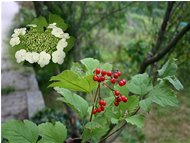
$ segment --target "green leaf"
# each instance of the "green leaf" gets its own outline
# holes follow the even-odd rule
[[[139,104],[139,97],[134,95],[133,96],[129,96],[128,98],[128,102],[126,103],[120,103],[119,108],[124,112],[126,112],[126,109],[128,113],[131,114],[134,112],[136,112],[134,111],[138,108]]]
[[[37,25],[36,30],[37,28],[37,31],[41,33],[42,32],[44,32],[44,27],[47,27],[48,25],[47,21],[46,21],[45,17],[40,16],[40,17],[34,19],[31,23],[32,24],[36,24]]]
[[[93,130],[99,128],[101,128],[101,125],[99,123],[95,122],[91,121],[93,122],[88,122],[85,126],[86,129]]]
[[[109,107],[112,103],[113,105],[114,100],[115,102],[115,97],[113,96],[113,92],[112,94],[111,92],[112,96],[104,98],[104,99],[106,102],[106,106],[104,107]]]
[[[177,60],[173,59],[168,61],[162,66],[163,67],[159,70],[158,71],[158,75],[163,78],[164,77],[175,75],[177,70],[177,66],[175,62]]]
[[[70,91],[66,89],[60,88],[58,88],[58,87],[54,89],[57,91],[60,95],[61,93],[61,97],[60,97],[57,99],[68,104],[69,107],[70,105],[71,109],[72,109],[76,112],[78,113],[81,118],[85,116],[87,114],[88,106],[88,102],[78,95],[76,94],[74,94]]]
[[[115,118],[111,118],[111,123],[114,124],[118,124],[119,120]]]
[[[129,91],[127,87],[127,85],[122,86],[122,87],[118,85],[114,86],[114,89],[117,90],[123,95],[127,96]]]
[[[100,69],[103,69],[107,71],[111,71],[112,69],[112,65],[110,63],[106,63],[104,64],[100,64]]]
[[[141,100],[139,104],[141,108],[145,111],[149,111],[152,103],[156,103],[161,106],[166,107],[164,106],[169,106],[178,107],[178,101],[176,96],[172,90],[165,84],[164,83],[163,81],[162,83],[161,83],[157,85],[151,90],[147,96],[147,98],[143,100]]]
[[[140,108],[144,110],[145,112],[149,112],[150,110],[151,105],[152,103],[152,99],[151,98],[147,98],[145,99],[140,101],[139,104]]]
[[[48,123],[43,123],[38,126],[40,134],[41,137],[42,135],[42,139],[38,142],[41,143],[63,143],[65,140],[67,136],[67,132],[66,127],[60,122],[56,122],[54,125],[51,123],[46,122]]]
[[[153,103],[154,102],[164,107],[168,105],[171,106],[177,107],[178,106],[178,102],[177,98],[172,90],[163,83],[156,85],[153,90],[152,89],[148,95],[149,99],[150,97]]]
[[[95,121],[89,122],[85,125],[82,135],[82,143],[84,143],[88,140],[90,139],[92,143],[93,142],[98,142],[99,139],[108,131],[109,127],[106,123],[104,118],[101,118],[101,117],[97,119],[99,122],[96,121],[95,123]],[[101,125],[103,124],[104,126]],[[102,123],[99,123],[100,122]]]
[[[63,31],[67,30],[68,26],[60,16],[50,13],[49,16],[49,23],[51,24],[52,23],[56,23],[56,26],[60,27]]]
[[[99,61],[95,59],[91,58],[87,58],[80,60],[82,64],[86,67],[87,71],[87,75],[88,75],[91,74],[89,75],[93,74],[94,70],[98,67],[99,63]]]
[[[58,75],[51,78],[51,79],[49,80],[54,81],[49,87],[59,87],[64,88],[75,91],[89,92],[93,90],[97,85],[97,84],[93,79],[93,75],[89,75],[84,77],[79,77],[79,75],[70,70],[66,70],[64,71]]]
[[[163,78],[169,81],[174,87],[177,91],[178,89],[178,91],[183,89],[183,85],[181,83],[176,77],[177,76],[169,76],[165,78]]]
[[[66,52],[66,53],[72,49],[75,43],[75,41],[76,39],[72,36],[71,35],[69,39],[66,39],[66,40],[68,44],[66,48],[64,48],[64,52]]]
[[[89,89],[88,93],[89,92],[96,88],[97,86],[97,81],[96,83],[93,79],[93,75],[87,75],[89,76],[85,76],[84,78],[88,83],[89,87],[88,91]]]
[[[135,125],[140,128],[142,128],[144,124],[144,116],[142,115],[135,115],[133,116],[127,117],[126,120],[127,122],[133,125]]]
[[[81,77],[85,76],[84,70],[82,66],[80,65],[82,64],[77,63],[73,63],[71,68],[71,72],[72,71],[77,74],[78,74],[79,77]]]
[[[36,143],[38,138],[38,129],[36,125],[30,121],[26,120],[25,119],[22,123],[22,121],[10,120],[12,121],[8,121],[2,124],[2,136],[7,139],[10,141],[8,142],[15,143]]]
[[[147,73],[143,73],[145,74],[140,74],[133,76],[131,80],[128,82],[127,87],[129,90],[131,92],[138,95],[142,95],[140,96],[144,95],[150,91],[153,87],[149,77]]]

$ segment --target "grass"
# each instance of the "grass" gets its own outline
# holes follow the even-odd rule
[[[180,104],[179,108],[172,108],[166,107],[168,108],[157,107],[159,106],[154,107],[146,118],[144,132],[146,136],[147,140],[148,143],[190,143],[190,95],[189,96],[190,90],[188,90],[178,94],[178,97]]]

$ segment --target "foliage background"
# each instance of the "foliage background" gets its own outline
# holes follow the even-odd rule
[[[64,64],[59,67],[61,71],[70,67],[74,61],[79,61],[81,58],[90,57],[96,58],[103,62],[111,62],[115,67],[113,68],[122,70],[126,79],[130,79],[130,76],[135,75],[139,70],[140,66],[147,55],[150,54],[150,50],[155,46],[159,32],[167,7],[167,2],[59,2],[47,1],[49,2],[19,2],[21,8],[19,13],[15,20],[14,27],[24,26],[32,21],[33,18],[40,15],[47,16],[49,12],[59,15],[69,24],[68,32],[76,38],[76,42],[74,47],[66,57]],[[118,140],[118,142],[143,142],[147,139],[147,142],[160,142],[175,143],[179,142],[188,143],[190,139],[187,132],[190,132],[190,126],[188,125],[190,113],[189,95],[190,91],[189,84],[190,74],[189,76],[190,68],[190,32],[187,32],[183,38],[178,43],[163,59],[148,68],[147,71],[150,75],[155,75],[155,71],[161,67],[168,59],[174,58],[178,59],[177,63],[179,67],[178,76],[184,85],[185,89],[178,97],[180,101],[181,105],[179,109],[161,109],[157,107],[154,107],[147,118],[144,132],[129,127],[122,132],[121,136]],[[162,48],[169,43],[170,39],[183,28],[186,23],[190,21],[190,11],[188,11],[190,4],[189,2],[176,2],[169,20],[167,28],[162,39]],[[34,67],[40,88],[44,94],[44,98],[48,107],[54,108],[62,110],[63,106],[54,102],[56,98],[56,94],[49,88],[48,88],[50,76],[55,75],[59,72],[54,65],[50,65],[42,69],[36,66]]]

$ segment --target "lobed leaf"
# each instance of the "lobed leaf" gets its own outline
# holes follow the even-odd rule
[[[125,114],[126,110],[129,114],[132,114],[134,111],[135,113],[135,111],[139,106],[139,97],[134,95],[133,96],[129,96],[128,98],[128,102],[126,103],[120,103],[119,107]]]
[[[103,69],[107,71],[111,71],[112,69],[112,64],[108,63],[104,63],[106,64],[101,64],[99,65],[101,70],[102,69]]]
[[[159,77],[163,77],[161,78],[165,77],[175,75],[177,70],[177,64],[174,62],[177,60],[173,59],[168,61],[162,66],[162,67],[159,71],[158,69],[158,73]]]
[[[85,116],[87,114],[88,106],[88,102],[78,95],[76,94],[74,94],[70,91],[66,89],[62,88],[61,88],[55,87],[57,88],[53,88],[60,94],[62,94],[60,95],[62,96],[57,99],[68,104],[68,106],[76,112],[78,113],[81,118]]]
[[[152,102],[152,98],[147,98],[145,99],[140,101],[139,104],[140,108],[147,112],[151,111],[150,110],[150,109]]]
[[[99,61],[95,59],[91,58],[87,58],[80,60],[82,64],[86,67],[88,76],[90,73],[90,75],[93,74],[94,70],[98,67],[99,63]]]
[[[14,120],[10,121],[8,121],[2,124],[2,137],[7,138],[9,142],[14,143],[36,143],[38,138],[38,129],[36,125],[30,121],[26,120],[22,121]]]
[[[149,92],[147,96],[149,97],[141,101],[140,102],[140,106],[144,111],[148,111],[149,110],[152,103],[152,102],[156,103],[161,106],[166,107],[164,106],[169,106],[178,107],[178,101],[176,96],[172,90],[165,84],[164,83],[164,82],[161,83],[157,85]]]
[[[100,117],[95,121],[89,122],[85,125],[82,135],[82,143],[84,143],[88,140],[89,140],[93,143],[98,142],[98,141],[109,129],[109,127],[105,119],[101,117]],[[103,124],[104,126],[101,125]]]
[[[49,23],[51,24],[52,23],[56,23],[56,26],[60,27],[63,31],[67,30],[68,26],[60,16],[50,13],[49,16]]]
[[[145,74],[140,74],[133,76],[131,80],[128,82],[127,87],[129,91],[135,94],[143,96],[144,95],[150,91],[153,87],[149,77],[147,73],[143,73]]]
[[[140,128],[142,128],[144,124],[144,116],[142,115],[135,115],[133,116],[127,117],[126,120],[127,122],[133,125],[135,125]]]
[[[32,24],[36,24],[37,25],[36,30],[37,28],[37,31],[41,33],[42,32],[44,32],[44,27],[47,27],[48,25],[48,24],[45,17],[40,16],[40,17],[34,19],[31,23]]]
[[[43,123],[38,126],[40,134],[41,137],[42,135],[42,139],[38,142],[41,143],[63,143],[66,139],[67,135],[67,131],[65,126],[60,122],[56,122],[54,125],[51,123],[46,122],[48,123]]]
[[[57,87],[64,88],[75,91],[89,92],[93,90],[97,85],[98,84],[94,81],[93,80],[93,75],[83,76],[85,77],[79,77],[79,75],[74,72],[70,70],[66,70],[64,71],[58,75],[51,78],[51,79],[49,80],[54,81],[49,87]]]
[[[177,76],[169,76],[165,78],[163,78],[169,81],[169,83],[171,83],[174,87],[177,91],[178,89],[178,91],[183,89],[183,85],[181,83],[176,77]]]

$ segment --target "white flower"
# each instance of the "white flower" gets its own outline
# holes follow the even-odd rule
[[[26,50],[22,49],[18,51],[15,53],[15,58],[17,59],[17,63],[19,63],[25,60],[26,54]]]
[[[30,63],[35,63],[33,62],[32,53],[31,52],[27,52],[26,55],[25,60],[29,62]]]
[[[48,24],[50,25],[46,28],[54,29],[52,28],[56,28],[55,24],[56,26],[56,23],[51,23],[53,24]]]
[[[17,36],[21,35],[25,35],[26,31],[26,28],[18,28],[20,29],[15,29],[14,32],[14,34],[19,35]]]
[[[14,32],[11,36],[11,37],[15,38],[13,37],[18,37],[19,35],[15,33]]]
[[[68,33],[63,33],[63,35],[62,35],[65,39],[69,39],[70,37]]]
[[[40,54],[36,52],[32,52],[32,56],[34,64],[36,61],[37,63],[40,58]]]
[[[40,55],[39,57],[38,64],[41,66],[39,67],[43,67],[49,63],[51,57],[50,54],[49,54],[44,51],[42,51],[41,53],[40,51]]]
[[[54,51],[52,54],[52,61],[55,63],[62,64],[64,61],[65,55],[64,51],[60,50],[56,50],[58,51]]]
[[[62,52],[64,48],[67,47],[68,43],[67,43],[65,38],[63,38],[60,40],[59,41],[56,47],[58,51],[59,50],[62,50]]]
[[[63,35],[64,33],[61,28],[56,27],[54,28],[53,29],[51,33],[53,35],[59,38],[63,38]]]
[[[26,61],[27,61],[32,64],[33,63],[39,62],[38,61],[40,57],[40,54],[35,52],[27,52],[26,55]]]
[[[37,25],[35,24],[29,24],[26,26],[33,27],[37,27]]]
[[[12,47],[14,47],[14,46],[19,44],[20,42],[20,41],[19,37],[14,37],[12,38],[11,38],[10,42],[9,42]]]

